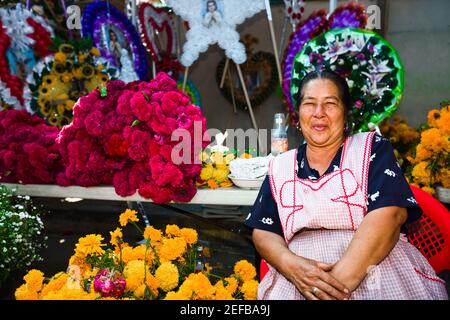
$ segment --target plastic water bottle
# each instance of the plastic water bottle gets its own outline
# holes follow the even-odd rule
[[[273,128],[271,132],[271,152],[273,156],[275,156],[288,150],[288,143],[287,132],[286,119],[284,113],[276,113],[274,116],[274,123]]]

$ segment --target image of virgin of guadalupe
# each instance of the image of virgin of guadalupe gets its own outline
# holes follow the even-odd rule
[[[120,43],[117,35],[114,30],[111,27],[109,30],[109,40],[108,49],[112,54],[114,58],[114,62],[117,67],[121,69],[120,57],[121,59],[121,51],[122,47]]]
[[[222,22],[223,18],[221,11],[222,4],[221,0],[206,0],[205,3],[202,23],[206,28],[210,28],[214,26],[218,25]]]

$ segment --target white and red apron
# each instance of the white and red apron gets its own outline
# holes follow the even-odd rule
[[[296,150],[291,150],[276,157],[269,166],[269,177],[272,194],[276,202],[286,241],[290,250],[299,256],[327,263],[336,263],[343,255],[367,212],[368,193],[367,192],[369,167],[373,133],[360,133],[347,138],[344,144],[341,158],[340,167],[316,180],[299,179],[296,173],[297,165],[297,157]],[[377,265],[372,267],[363,281],[351,295],[351,299],[448,299],[444,281],[438,277],[423,255],[401,235],[400,239],[386,258]],[[304,299],[298,289],[272,267],[268,265],[269,270],[261,282],[258,291],[258,299]]]

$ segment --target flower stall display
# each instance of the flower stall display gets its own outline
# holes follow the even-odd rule
[[[41,261],[40,250],[46,246],[46,238],[42,232],[44,227],[40,217],[42,212],[36,207],[33,204],[29,197],[16,196],[13,191],[0,184],[0,241],[1,245],[0,256],[0,287],[12,272],[30,267],[33,262]]]
[[[412,153],[418,143],[420,139],[420,135],[419,130],[408,125],[407,121],[399,116],[395,114],[393,118],[386,119],[381,122],[379,127],[381,134],[389,139],[394,149],[394,153],[398,161],[401,166],[403,172],[407,173],[411,165],[408,158],[412,156]]]
[[[424,129],[420,135],[420,141],[415,150],[415,156],[408,159],[414,166],[412,170],[412,182],[430,194],[434,195],[436,186],[440,185],[444,188],[450,188],[450,102],[442,102],[440,109],[433,109],[428,114],[428,122]]]
[[[74,107],[74,120],[70,125],[63,128],[58,140],[66,171],[58,176],[57,181],[59,185],[78,185],[82,186],[113,185],[117,194],[123,197],[130,196],[138,191],[141,196],[152,199],[155,203],[164,203],[173,200],[180,202],[189,202],[196,193],[195,181],[201,170],[201,165],[194,163],[194,159],[209,142],[194,143],[195,137],[203,137],[206,130],[206,120],[197,106],[192,105],[188,96],[178,89],[176,82],[164,73],[159,73],[151,82],[134,82],[126,84],[119,80],[108,82],[105,87],[93,91],[80,99]],[[177,130],[187,133],[191,139],[182,143],[192,148],[183,150],[183,158],[190,158],[177,164],[172,160],[172,154],[179,152],[173,148],[182,142],[172,140],[172,133]]]
[[[350,88],[351,99],[354,103],[351,113],[351,118],[354,132],[363,132],[373,128],[395,111],[401,99],[404,83],[403,74],[403,67],[396,51],[389,43],[375,32],[351,28],[334,29],[308,42],[295,58],[291,86],[291,96],[293,105],[298,105],[297,94],[301,79],[307,74],[315,70],[332,70],[346,79]]]
[[[167,225],[164,231],[149,226],[142,230],[139,226],[136,211],[128,209],[118,217],[120,226],[110,233],[109,248],[101,235],[91,234],[79,239],[73,255],[69,260],[67,271],[58,273],[49,279],[44,278],[44,274],[40,270],[33,269],[24,277],[25,283],[16,289],[15,296],[18,300],[26,299],[59,300],[73,299],[90,300],[98,299],[105,300],[119,299],[128,300],[209,300],[256,299],[258,283],[255,279],[256,273],[255,267],[245,260],[238,261],[234,267],[234,273],[227,278],[212,274],[198,253],[198,232],[190,228],[181,228],[176,225]],[[125,242],[122,229],[128,225],[134,225],[144,238],[145,243],[134,247]]]
[[[246,59],[245,46],[239,42],[239,35],[236,29],[237,25],[241,24],[244,20],[251,17],[265,8],[264,1],[244,0],[217,0],[213,2],[193,0],[167,0],[166,3],[173,9],[176,14],[189,23],[189,29],[186,34],[186,42],[183,47],[183,53],[180,60],[183,66],[188,67],[192,65],[198,58],[200,53],[204,52],[208,49],[209,45],[217,43],[224,50],[227,57],[231,59],[237,64],[242,64]]]
[[[51,38],[54,34],[52,29],[42,17],[38,16],[19,3],[15,7],[7,8],[0,8],[0,109],[7,108],[23,109],[29,99],[29,97],[24,89],[24,81],[35,65],[38,60],[52,53],[48,48],[52,42]]]
[[[229,178],[230,171],[229,166],[230,162],[234,160],[235,156],[233,152],[227,151],[221,151],[207,148],[201,153],[202,167],[201,172],[197,182],[197,186],[204,186],[209,188],[214,189],[221,187],[230,187],[234,185]]]
[[[174,15],[165,7],[156,7],[152,4],[148,3],[141,3],[139,6],[139,28],[141,37],[158,70],[168,73],[173,78],[177,81],[179,75],[183,68],[177,58],[177,42],[178,36],[176,20]]]
[[[100,86],[104,86],[106,82],[116,75],[116,70],[110,67],[106,60],[99,58],[99,50],[92,46],[92,42],[89,38],[85,38],[79,41],[72,40],[67,43],[60,39],[55,39],[54,46],[56,53],[52,56],[45,58],[43,62],[38,63],[27,80],[32,99],[29,108],[29,112],[34,112],[45,119],[51,125],[59,127],[69,124],[72,120],[73,115],[72,110],[78,98],[87,94],[91,91]]]
[[[348,27],[364,29],[367,22],[367,15],[362,4],[352,2],[347,4],[344,4],[335,9],[328,19],[325,9],[315,11],[304,21],[297,25],[296,29],[291,35],[287,46],[284,53],[283,63],[282,67],[283,73],[282,89],[284,101],[287,106],[291,122],[296,127],[298,120],[298,114],[296,111],[296,106],[293,102],[290,92],[294,61],[296,56],[307,42],[329,30],[337,28],[344,28]]]
[[[112,66],[120,71],[119,79],[127,79],[131,76],[127,74],[127,70],[123,68],[122,60],[128,60],[133,62],[133,71],[141,81],[147,79],[148,65],[145,49],[140,39],[139,34],[131,22],[122,12],[109,2],[96,0],[88,4],[83,8],[82,21],[82,33],[83,37],[92,37],[95,47],[99,49],[100,55],[106,59]]]
[[[18,110],[12,109],[0,111],[0,181],[5,182],[29,184],[31,183],[50,184],[56,182],[56,175],[62,171],[62,166],[60,154],[56,141],[60,130],[55,127],[47,125],[44,120],[36,115],[32,115],[25,110]]]

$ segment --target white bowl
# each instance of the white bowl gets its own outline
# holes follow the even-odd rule
[[[260,189],[265,177],[260,178],[256,179],[243,179],[237,178],[231,175],[228,176],[237,187],[245,189]]]

